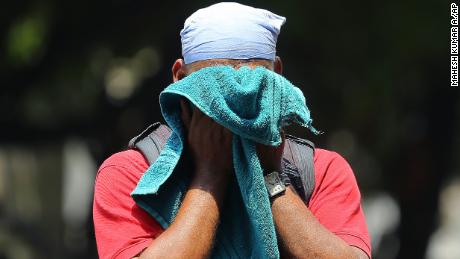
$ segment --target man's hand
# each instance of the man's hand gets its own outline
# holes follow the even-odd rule
[[[180,102],[182,112],[181,117],[187,132],[187,145],[194,167],[194,181],[201,185],[204,184],[217,186],[207,186],[223,190],[229,177],[233,171],[232,152],[232,133],[227,129],[217,123],[201,112],[198,108],[194,107],[192,113],[186,101],[182,99]]]
[[[263,170],[272,171],[278,171],[278,173],[281,169],[281,164],[283,153],[285,142],[285,135],[283,131],[281,131],[281,134],[282,142],[279,146],[275,147],[265,145],[261,144],[257,144],[256,148],[259,159]]]
[[[180,103],[182,111],[181,117],[187,130],[187,140],[189,149],[197,171],[204,173],[226,174],[231,173],[233,168],[232,159],[232,133],[227,129],[220,125],[204,114],[196,107],[193,108],[193,113],[190,112],[190,109],[185,100],[181,100]]]

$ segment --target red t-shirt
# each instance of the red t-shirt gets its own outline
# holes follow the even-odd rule
[[[127,150],[113,155],[102,164],[96,177],[93,210],[93,215],[97,245],[100,258],[131,258],[137,255],[151,243],[163,230],[159,224],[146,212],[137,205],[130,195],[149,165],[141,153],[135,150]],[[316,149],[314,158],[315,180],[315,187],[309,205],[310,210],[323,226],[349,244],[360,248],[370,256],[370,240],[360,202],[360,193],[352,170],[346,161],[337,153],[321,149]]]

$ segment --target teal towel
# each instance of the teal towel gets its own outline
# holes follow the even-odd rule
[[[132,194],[136,202],[159,222],[166,229],[173,221],[190,182],[189,168],[183,168],[183,163],[179,163],[185,139],[183,126],[180,117],[181,113],[179,99],[185,97],[205,114],[233,132],[233,161],[236,177],[230,186],[229,194],[226,199],[212,254],[213,258],[280,258],[269,198],[264,182],[262,169],[256,151],[256,142],[277,147],[281,143],[280,128],[292,122],[308,128],[316,134],[316,130],[311,125],[312,121],[302,92],[283,77],[263,67],[252,68],[244,67],[237,70],[228,66],[217,66],[204,68],[167,87],[160,95],[160,104],[163,116],[173,132],[155,163],[145,172]]]

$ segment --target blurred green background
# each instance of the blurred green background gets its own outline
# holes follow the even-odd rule
[[[186,17],[198,9],[209,5],[215,1],[84,1],[31,0],[1,2],[0,15],[0,258],[97,258],[91,212],[94,180],[98,165],[112,153],[125,149],[128,141],[150,123],[162,120],[158,103],[158,93],[172,81],[170,68],[175,59],[181,56],[179,32]],[[449,87],[450,2],[446,1],[269,1],[239,1],[253,6],[268,9],[287,18],[278,41],[278,54],[284,60],[284,75],[304,91],[317,128],[326,133],[316,137],[294,128],[297,135],[311,139],[317,146],[338,151],[348,160],[354,169],[363,195],[363,204],[371,234],[374,258],[460,258],[460,116],[459,87]]]

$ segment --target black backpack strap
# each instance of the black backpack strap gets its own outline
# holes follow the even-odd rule
[[[154,163],[172,132],[170,128],[165,125],[161,124],[160,122],[156,122],[150,126],[137,136],[131,139],[128,145],[128,148],[135,148],[139,150],[144,156],[150,164]]]
[[[283,156],[282,167],[283,165],[283,174],[285,174],[289,177],[289,181],[293,186],[303,200],[308,204],[314,189],[315,184],[314,161],[314,144],[310,141],[286,134],[286,141]]]
[[[315,184],[314,163],[313,159],[314,155],[314,144],[310,141],[286,134],[286,141],[284,151],[282,164],[283,168],[281,175],[283,181],[292,184],[295,189],[303,200],[308,204],[314,189]],[[167,126],[158,122],[151,125],[140,134],[129,141],[128,148],[138,149],[144,156],[150,164],[154,163],[172,132],[168,126]]]

